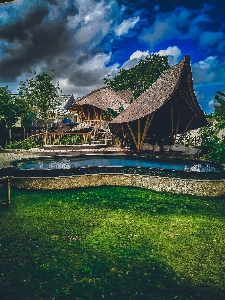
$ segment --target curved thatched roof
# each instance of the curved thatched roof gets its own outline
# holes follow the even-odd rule
[[[173,98],[175,92],[179,92],[179,96],[180,100],[186,103],[186,109],[190,110],[199,120],[198,125],[196,124],[199,127],[206,125],[207,123],[203,112],[199,105],[193,90],[192,74],[190,64],[190,60],[189,56],[185,56],[183,60],[178,64],[163,72],[161,76],[141,95],[125,110],[113,120],[110,124],[114,124],[131,122],[142,118],[162,108],[167,102]],[[182,112],[185,114],[185,111]]]
[[[121,104],[124,108],[124,109],[128,107],[130,100],[132,97],[132,92],[131,90],[121,91],[115,91],[106,87],[103,87],[88,94],[88,95],[84,96],[77,101],[72,105],[70,109],[72,110],[77,109],[79,109],[79,106],[89,105],[90,106],[96,107],[102,110],[107,111],[108,107],[118,112]]]

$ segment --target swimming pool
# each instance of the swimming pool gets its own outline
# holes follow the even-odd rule
[[[132,167],[141,168],[158,169],[173,170],[189,172],[212,172],[219,171],[219,166],[212,163],[199,161],[194,161],[182,160],[178,161],[172,159],[168,160],[154,159],[154,160],[147,157],[113,156],[90,156],[88,155],[84,157],[70,157],[42,158],[17,162],[13,165],[18,169],[26,170],[30,169],[41,170],[66,169],[94,167]]]

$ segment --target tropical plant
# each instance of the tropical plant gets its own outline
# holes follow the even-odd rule
[[[224,162],[225,152],[225,138],[222,138],[222,139],[218,137],[218,129],[214,126],[210,125],[205,127],[200,130],[201,137],[202,143],[201,141],[202,157],[204,159],[206,159],[211,161],[223,163]]]

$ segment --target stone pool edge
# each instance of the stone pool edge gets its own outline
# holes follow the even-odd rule
[[[136,174],[94,174],[78,175],[54,177],[25,177],[21,178],[11,177],[11,186],[17,188],[37,190],[50,190],[67,189],[100,186],[127,186],[144,188],[162,192],[170,192],[176,194],[187,194],[199,196],[208,196],[212,197],[225,196],[225,179],[217,180],[185,179],[155,176]]]

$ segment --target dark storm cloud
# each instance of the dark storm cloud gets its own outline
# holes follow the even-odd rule
[[[14,0],[0,0],[0,4],[4,4],[16,1]]]
[[[119,8],[116,4],[108,0],[101,1],[89,0],[70,1],[60,2],[59,0],[51,1],[42,0],[43,6],[32,7],[27,10],[24,20],[13,19],[13,24],[6,24],[0,31],[0,37],[4,41],[2,44],[2,54],[0,62],[0,75],[1,81],[7,83],[10,81],[24,80],[28,75],[28,70],[39,72],[48,72],[54,68],[55,80],[61,80],[61,88],[73,91],[81,89],[81,86],[88,88],[103,85],[103,78],[110,72],[110,68],[105,67],[104,63],[110,59],[109,50],[107,55],[104,54],[104,45],[98,46],[101,41],[110,31],[111,25],[115,16],[117,17]],[[16,13],[17,18],[20,16]]]
[[[79,86],[84,86],[82,87],[96,85],[96,83],[102,83],[102,78],[97,75],[99,75],[101,74],[101,70],[95,70],[95,72],[86,71],[81,69],[78,69],[80,70],[76,70],[73,74],[71,74],[69,79],[71,83],[72,82],[76,82],[76,85]]]
[[[70,51],[71,48],[70,43],[70,37],[63,24],[64,23],[43,23],[44,18],[48,15],[48,11],[45,7],[44,9],[38,9],[27,16],[24,21],[20,20],[14,24],[6,26],[0,30],[0,37],[10,43],[14,43],[12,47],[8,47],[5,51],[5,55],[0,62],[0,76],[6,79],[13,79],[32,68],[32,66],[40,62],[45,63],[49,68],[48,72],[52,68],[51,64],[55,57],[56,56],[62,56]]]
[[[48,10],[45,8],[41,8],[43,9],[38,9],[30,14],[24,19],[26,20],[20,20],[13,24],[7,25],[4,27],[0,29],[0,38],[5,40],[9,42],[14,42],[15,40],[22,41],[28,38],[29,32],[36,26],[37,26],[43,22],[44,17],[48,14]]]

